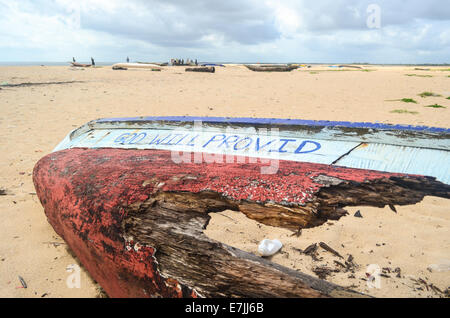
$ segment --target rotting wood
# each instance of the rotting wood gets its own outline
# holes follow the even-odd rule
[[[118,66],[113,66],[112,69],[115,70],[127,70],[129,69],[124,67]]]
[[[422,201],[425,196],[431,195],[446,198],[450,198],[450,186],[437,181],[433,178],[408,176],[402,177],[393,176],[388,179],[385,178],[371,182],[353,183],[355,182],[344,182],[334,186],[322,189],[317,195],[318,209],[321,219],[328,219],[337,220],[345,213],[342,207],[349,206],[370,206],[382,208],[386,206],[400,205],[400,206],[416,204]]]
[[[370,205],[375,206],[415,204],[427,194],[449,198],[449,186],[430,178],[335,167],[317,164],[281,161],[276,175],[260,175],[260,165],[247,163],[221,164],[174,164],[169,151],[154,150],[90,149],[69,149],[50,154],[38,162],[32,175],[37,193],[44,207],[49,221],[93,277],[111,297],[315,297],[360,296],[355,293],[296,271],[287,269],[256,256],[211,240],[202,233],[209,220],[208,213],[229,210],[240,211],[251,218],[265,224],[296,230],[300,228],[319,226],[329,219],[337,219],[346,213],[344,207],[350,205]],[[327,183],[320,175],[332,176],[332,185]]]
[[[335,250],[325,243],[324,242],[320,242],[319,245],[321,247],[327,251],[338,257],[343,259],[342,255],[341,255]]]
[[[60,85],[78,83],[84,83],[81,81],[67,81],[63,82],[34,82],[36,83],[29,82],[14,84],[2,84],[1,87],[13,88],[16,87],[28,87],[35,86],[54,85]]]
[[[200,72],[215,73],[215,67],[198,67],[196,68],[187,68],[186,67],[185,72]]]
[[[90,67],[93,65],[89,64],[83,64],[75,62],[71,62],[72,67]]]
[[[272,65],[260,65],[256,66],[250,65],[245,65],[248,69],[257,72],[290,72],[293,70],[298,69],[298,66],[294,66]]]
[[[208,213],[237,208],[235,204],[231,203],[214,193],[205,192],[200,194],[182,193],[159,193],[155,197],[144,203],[132,207],[122,225],[124,234],[126,238],[143,246],[153,246],[156,250],[154,256],[158,261],[158,271],[162,277],[169,277],[193,289],[200,295],[206,297],[318,297],[342,295],[349,297],[354,297],[359,295],[332,285],[328,285],[311,277],[275,265],[260,258],[207,238],[203,233],[210,219]]]

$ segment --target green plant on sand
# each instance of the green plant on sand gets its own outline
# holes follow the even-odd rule
[[[448,107],[437,104],[433,104],[435,105],[429,105],[424,107],[431,108],[446,108]]]
[[[416,103],[417,105],[417,101],[413,100],[415,99],[408,98],[404,98],[400,100],[403,102],[408,103]]]
[[[402,109],[395,109],[397,110],[392,110],[391,113],[406,114],[412,114],[414,115],[419,113],[415,111],[410,111]]]
[[[411,76],[420,77],[431,78],[434,76],[430,75],[426,75],[410,74],[405,74],[405,76],[413,77]]]
[[[402,98],[404,99],[387,100],[386,101],[390,102],[399,101],[407,103],[413,103],[417,104],[417,101],[413,100],[415,99],[407,98]]]
[[[437,94],[430,92],[424,92],[420,94],[417,95],[423,98],[428,97],[441,97],[442,95]]]

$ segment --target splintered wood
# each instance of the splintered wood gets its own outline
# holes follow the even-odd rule
[[[425,195],[434,195],[448,198],[450,187],[430,178],[333,167],[327,165],[282,161],[276,175],[260,175],[260,164],[243,163],[225,164],[174,164],[169,151],[153,150],[91,149],[71,149],[53,153],[45,157],[36,165],[33,176],[37,193],[44,207],[49,221],[93,277],[111,297],[357,297],[361,294],[271,262],[208,238],[203,233],[210,219],[208,213],[229,210],[239,211],[249,218],[264,224],[297,231],[322,225],[329,220],[337,220],[347,213],[343,207],[363,204],[375,206],[412,204],[421,201]],[[324,243],[319,243],[322,248],[336,255],[340,254]],[[333,178],[332,185],[318,176],[329,176]],[[325,276],[328,269],[316,269]]]

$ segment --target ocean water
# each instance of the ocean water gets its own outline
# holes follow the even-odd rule
[[[279,62],[267,63],[262,64],[295,64],[318,65],[338,65],[342,64],[355,65],[366,65],[389,66],[449,66],[450,64],[382,64],[360,63],[356,62],[352,63],[346,63],[338,62],[334,63],[330,62],[326,63],[318,63],[314,62],[310,63],[302,61],[300,62],[289,62],[283,63]],[[28,62],[18,61],[8,62],[4,62],[0,61],[0,66],[70,66],[71,61],[61,62],[48,62],[42,61]],[[200,62],[199,60],[198,64],[210,63],[223,64],[257,64],[260,62],[232,62],[204,61]],[[101,66],[110,66],[116,63],[124,63],[124,61],[104,62],[99,61],[95,61],[96,65]],[[77,61],[78,63],[85,64],[90,64],[92,61]],[[136,61],[130,61],[133,63]]]
[[[63,62],[43,62],[45,61],[39,62],[19,62],[21,61],[15,62],[1,62],[0,60],[0,66],[52,66],[70,66],[71,61]],[[95,61],[96,65],[101,66],[107,66],[112,65],[119,62],[99,62]],[[78,63],[85,64],[91,64],[91,61],[77,61]]]

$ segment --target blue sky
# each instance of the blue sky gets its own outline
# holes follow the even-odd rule
[[[49,61],[62,62],[69,61],[74,56],[81,61],[87,61],[92,55],[98,61],[110,62],[123,60],[129,55],[131,60],[152,61],[166,61],[172,57],[197,58],[202,61],[269,62],[360,62],[383,63],[450,63],[450,6],[448,0],[367,0],[229,0],[225,1],[203,0],[85,0],[76,1],[62,0],[0,0],[0,61]]]

